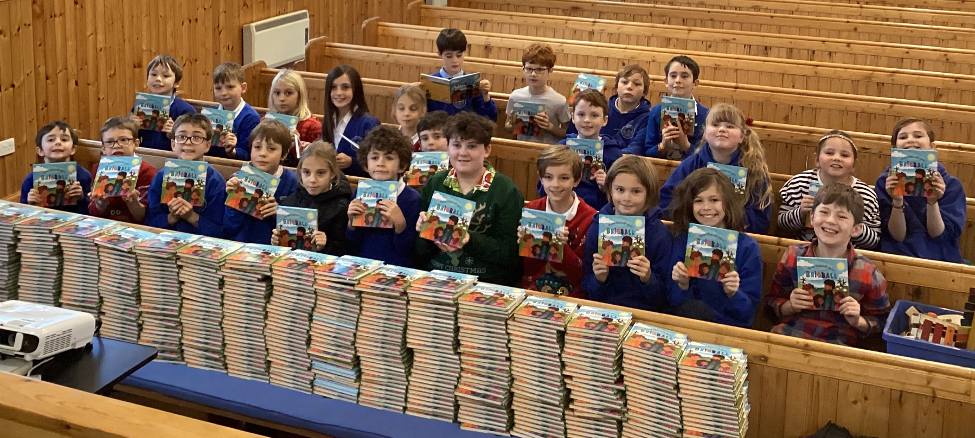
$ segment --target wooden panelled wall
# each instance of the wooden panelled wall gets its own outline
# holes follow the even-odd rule
[[[242,62],[241,25],[293,11],[308,9],[311,16],[311,37],[326,36],[334,42],[357,42],[359,25],[368,17],[380,16],[389,21],[401,21],[408,0],[235,0],[143,2],[115,0],[0,0],[0,139],[15,138],[17,146],[16,154],[0,157],[0,197],[17,192],[22,178],[35,160],[33,140],[37,128],[50,121],[62,118],[81,131],[82,137],[95,139],[101,122],[110,116],[124,114],[132,104],[133,93],[145,86],[145,65],[155,54],[168,53],[180,59],[185,67],[181,89],[187,96],[200,97],[210,95],[212,68],[224,61]],[[256,98],[263,103],[266,97]]]

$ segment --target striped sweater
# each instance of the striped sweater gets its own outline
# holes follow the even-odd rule
[[[812,229],[805,227],[799,208],[803,195],[808,193],[811,182],[819,180],[818,169],[810,169],[795,175],[786,182],[780,190],[781,203],[778,215],[778,225],[782,231],[806,241],[810,241],[815,237]],[[852,237],[851,242],[856,248],[865,249],[876,249],[879,243],[880,227],[879,202],[874,188],[854,177],[854,189],[862,196],[864,203],[863,232],[858,236]]]

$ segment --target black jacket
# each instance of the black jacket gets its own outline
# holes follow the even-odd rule
[[[345,255],[347,246],[346,229],[348,220],[347,211],[352,193],[348,179],[343,175],[339,175],[338,179],[331,189],[317,195],[310,195],[304,187],[299,186],[295,193],[281,200],[281,205],[292,207],[313,208],[318,211],[318,229],[327,235],[325,248],[320,252],[338,256]]]

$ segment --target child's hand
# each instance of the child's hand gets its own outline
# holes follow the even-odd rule
[[[814,308],[812,296],[810,293],[800,288],[795,288],[790,295],[789,302],[793,311],[792,314],[797,313],[803,310],[813,309]]]
[[[136,114],[129,114],[129,119],[135,122],[139,125],[140,129],[141,129],[143,121],[143,117],[141,117]]]
[[[593,254],[593,261],[592,265],[593,273],[597,281],[601,283],[604,283],[608,277],[609,269],[605,262],[600,254]]]
[[[592,173],[591,177],[596,183],[601,190],[604,186],[606,177],[606,171],[602,168],[601,168]]]
[[[520,243],[520,242],[529,232],[526,228],[526,227],[519,225],[516,230],[516,241]]]
[[[543,111],[533,116],[533,120],[538,126],[540,128],[547,131],[551,131],[553,129],[553,125],[546,112]]]
[[[428,214],[424,211],[419,213],[418,219],[415,228],[417,232],[421,231],[422,224],[426,222]]]
[[[838,302],[838,310],[841,315],[843,315],[846,320],[851,326],[858,327],[861,316],[861,310],[860,303],[854,298],[850,296],[846,296]]]
[[[485,102],[489,100],[489,94],[491,91],[491,82],[485,79],[481,79],[479,83],[479,89]]]
[[[34,205],[39,204],[39,202],[37,198],[37,192],[36,188],[31,188],[28,193],[27,198],[28,203]]]
[[[84,193],[82,188],[80,182],[74,181],[68,188],[65,194],[66,198],[74,202],[78,201],[82,197]]]
[[[353,217],[365,214],[367,208],[365,204],[359,199],[353,199],[350,203],[346,213],[349,218],[350,224]]]
[[[167,119],[161,130],[161,132],[166,133],[170,133],[172,130],[174,126],[174,122],[172,118],[167,118]]]
[[[898,184],[898,180],[896,175],[892,174],[888,174],[885,183],[885,188],[887,192],[891,197],[893,201],[901,201],[896,203],[897,204],[903,205],[903,196],[899,196],[895,195],[895,189]]]
[[[673,266],[672,272],[672,280],[683,290],[687,290],[689,287],[689,274],[686,266],[683,262],[679,261]]]
[[[626,265],[635,276],[636,274],[642,283],[648,283],[651,276],[651,263],[646,257],[641,255],[635,258],[631,258]]]
[[[661,132],[662,140],[662,144],[671,141],[680,145],[686,149],[689,145],[689,140],[681,128],[677,126],[669,125],[663,127]]]
[[[740,279],[739,275],[737,271],[732,271],[724,276],[724,277],[718,281],[723,285],[723,289],[726,295],[730,297],[734,296],[737,292],[740,286]]]
[[[569,239],[569,230],[567,226],[561,226],[556,233],[556,237],[562,242],[567,245],[568,245]]]
[[[262,205],[259,205],[257,212],[257,216],[262,220],[275,215],[278,207],[276,200],[273,196],[268,196]]]
[[[229,131],[224,131],[220,137],[220,145],[224,148],[225,152],[228,157],[235,157],[235,150],[237,142],[237,138],[235,134]]]
[[[350,156],[344,153],[338,153],[336,157],[336,161],[340,169],[345,169],[351,166],[352,160]]]
[[[92,202],[95,207],[95,209],[99,214],[103,214],[108,205],[107,198],[103,195],[92,192],[89,196]]]
[[[129,204],[137,204],[141,205],[141,193],[136,189],[132,188],[125,192],[122,196],[123,201]]]
[[[236,190],[240,183],[239,179],[235,176],[230,177],[226,182],[226,190],[228,193]]]
[[[925,196],[928,204],[932,205],[938,202],[944,195],[946,189],[946,185],[943,178],[940,174],[940,172],[934,172],[931,181],[930,180],[931,189],[925,191]]]
[[[280,242],[279,234],[279,230],[277,228],[273,228],[275,229],[272,229],[270,243],[271,245],[278,246]]]
[[[395,200],[390,200],[386,199],[379,202],[377,208],[382,217],[388,220],[393,224],[394,232],[398,234],[402,232],[405,229],[406,225],[405,217]]]
[[[315,251],[321,251],[325,246],[327,242],[327,235],[323,231],[317,230],[312,235],[312,243],[315,247]]]

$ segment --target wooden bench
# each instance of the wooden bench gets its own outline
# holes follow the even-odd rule
[[[966,0],[872,0],[870,3],[875,6],[886,7],[896,7],[920,9],[930,9],[938,11],[960,11],[975,12],[975,5]],[[828,3],[840,5],[844,5],[851,4],[855,6],[862,5],[863,0],[827,0]],[[633,0],[624,0],[627,1],[635,1]]]

